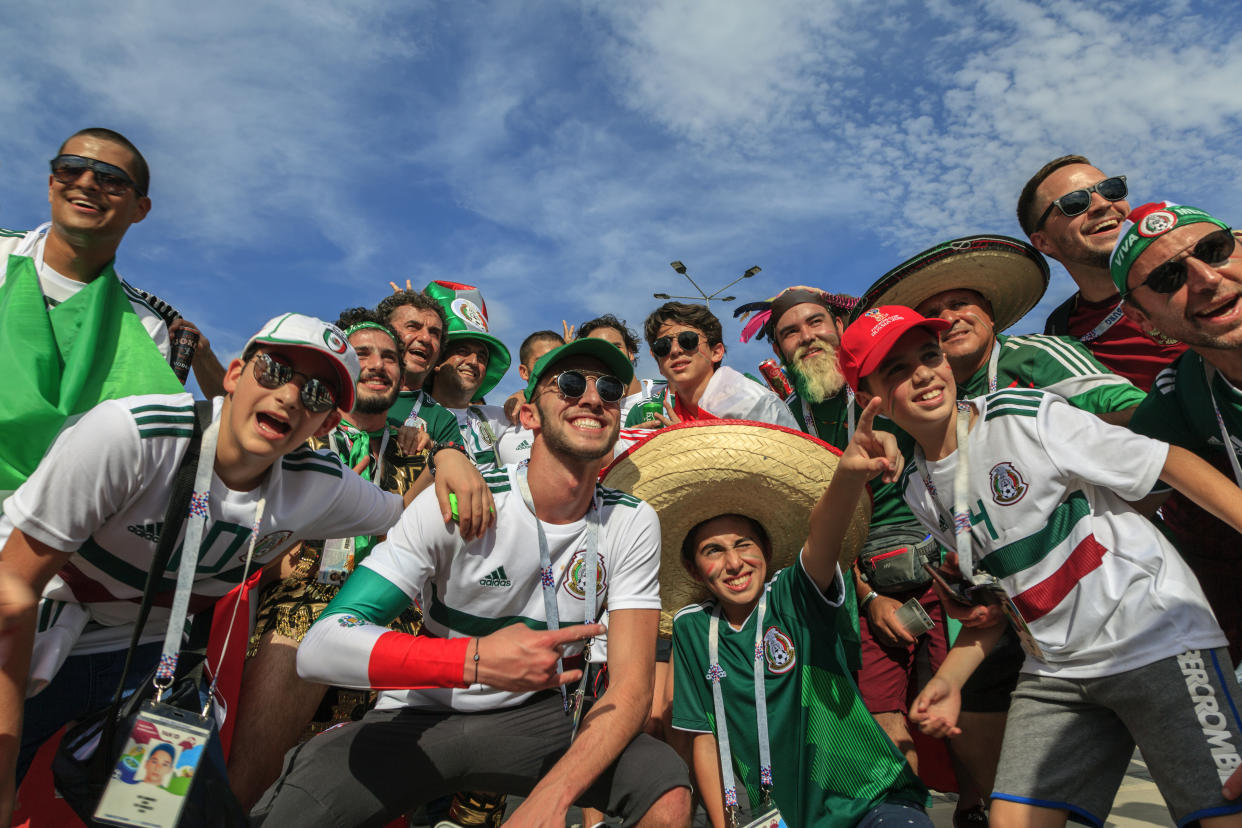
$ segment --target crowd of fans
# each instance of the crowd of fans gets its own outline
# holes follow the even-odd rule
[[[62,728],[175,671],[183,615],[192,616],[185,641],[209,641],[202,685],[212,740],[192,761],[217,766],[236,801],[208,806],[255,825],[402,825],[417,814],[439,826],[563,824],[572,804],[593,824],[684,826],[700,806],[711,825],[876,826],[891,818],[927,826],[928,787],[957,792],[955,826],[1103,824],[1137,744],[1177,824],[1242,825],[1238,660],[1242,657],[1242,555],[1242,260],[1229,225],[1197,208],[1154,200],[1132,210],[1126,181],[1075,155],[1051,160],[1021,190],[1016,214],[1030,241],[984,234],[942,242],[892,269],[858,297],[802,284],[746,305],[743,339],[767,339],[776,358],[760,380],[727,361],[720,320],[705,306],[667,301],[635,329],[611,313],[573,325],[536,319],[516,358],[524,388],[506,400],[487,399],[512,366],[477,286],[445,281],[399,287],[372,306],[276,315],[224,366],[202,331],[112,269],[125,232],[149,213],[149,171],[138,149],[114,131],[91,128],[69,137],[50,164],[51,221],[30,232],[0,231],[0,360],[10,384],[0,406],[0,822],[38,795],[19,784]],[[203,443],[185,534],[163,573],[151,571],[175,479]],[[1003,333],[1035,307],[1048,287],[1048,257],[1062,263],[1079,287],[1036,336]],[[197,772],[186,748],[161,740],[145,752],[148,784],[165,791]],[[205,431],[174,367],[191,367],[208,404]],[[176,583],[182,556],[197,560],[191,584]],[[640,355],[650,355],[659,377],[636,376]],[[144,594],[155,608],[135,635]]]

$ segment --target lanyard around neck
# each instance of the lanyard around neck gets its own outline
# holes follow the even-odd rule
[[[527,477],[527,466],[521,466],[515,470],[516,481],[523,500],[536,523],[540,560],[540,576],[547,626],[549,630],[559,629],[560,622],[555,575],[551,565],[550,549],[542,523],[536,512]],[[584,607],[584,624],[595,623],[596,613],[598,567],[598,509],[593,501],[586,518],[587,528],[587,545],[582,587],[585,594]],[[568,711],[568,692],[563,684],[560,689],[565,707]],[[586,673],[590,642],[584,647],[584,679]],[[563,671],[561,659],[558,657],[558,673]],[[572,571],[566,571],[566,580],[573,577]]]
[[[844,390],[846,395],[847,427],[846,441],[851,440],[855,429],[854,400],[854,391],[846,385]],[[807,431],[818,437],[818,432],[810,403],[804,396],[799,395],[802,403],[804,419]]]
[[[1213,381],[1217,372],[1214,366],[1203,359],[1204,373],[1210,398],[1212,402],[1214,414],[1221,434],[1224,448],[1229,459],[1237,486],[1242,487],[1242,466],[1239,462],[1232,440],[1221,413],[1212,388]]]
[[[477,406],[468,406],[466,410],[467,416],[467,428],[471,428],[472,418],[478,425],[478,432],[483,438],[488,447],[494,446],[497,441],[495,432],[486,418],[478,408]]]
[[[1123,310],[1124,300],[1121,300],[1107,316],[1090,331],[1079,337],[1079,341],[1085,344],[1089,343],[1101,336],[1113,327],[1121,318],[1124,314]]]
[[[710,664],[706,677],[711,682],[716,722],[718,746],[726,808],[732,822],[738,808],[737,793],[721,681],[726,675],[719,662],[719,629],[721,609],[718,604],[713,611],[709,624],[709,656]],[[756,619],[753,665],[754,700],[758,732],[761,808],[771,808],[773,782],[766,702],[764,644],[763,639],[767,597],[767,589],[765,584],[755,611]]]
[[[952,524],[955,537],[955,548],[958,555],[960,571],[967,580],[973,579],[973,558],[970,514],[967,500],[969,481],[969,460],[968,435],[971,407],[968,401],[958,401],[956,430],[957,442],[957,463],[954,480],[954,510],[952,514]],[[936,487],[927,468],[926,459],[921,447],[917,447],[913,455],[924,484],[938,510],[945,512]]]
[[[987,372],[989,394],[997,391],[998,385],[998,364],[1001,346],[998,338],[994,343],[992,350],[989,357]]]

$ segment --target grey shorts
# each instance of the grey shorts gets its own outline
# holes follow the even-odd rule
[[[560,693],[551,691],[515,708],[478,713],[439,713],[411,709],[370,711],[358,722],[346,723],[319,735],[287,753],[282,774],[251,812],[253,826],[380,826],[430,800],[464,789],[526,795],[568,749],[571,721],[563,711]],[[690,785],[688,769],[670,746],[640,733],[579,799],[579,803],[624,818],[624,825],[634,825],[665,791]]]
[[[1071,820],[1102,827],[1137,745],[1177,825],[1205,817],[1242,812],[1242,801],[1229,802],[1221,796],[1222,783],[1242,764],[1242,727],[1238,706],[1242,699],[1225,648],[1182,653],[1127,672],[1101,678],[1069,679],[1021,674],[1009,712],[993,798],[1069,811]]]

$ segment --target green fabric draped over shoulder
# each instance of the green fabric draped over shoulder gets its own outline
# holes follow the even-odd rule
[[[111,265],[70,299],[48,310],[33,261],[30,257],[9,255],[4,283],[0,288],[0,376],[4,377],[4,389],[0,396],[0,494],[16,489],[32,473],[68,419],[86,412],[101,401],[138,394],[177,393],[184,390],[136,314]]]

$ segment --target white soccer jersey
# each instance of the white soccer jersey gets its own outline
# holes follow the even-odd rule
[[[5,281],[6,273],[2,265],[10,254],[31,257],[35,262],[41,288],[49,308],[65,301],[84,288],[87,284],[66,277],[43,264],[43,251],[46,239],[46,229],[51,223],[27,232],[0,230],[0,285]],[[132,286],[117,275],[134,311],[166,360],[170,357],[170,338],[168,330],[168,316],[174,319],[180,315],[172,308],[164,303],[165,313],[159,311],[153,298]]]
[[[469,456],[481,473],[498,469],[497,445],[507,432],[516,429],[509,421],[501,407],[485,405],[472,405],[465,408],[447,408],[457,420]]]
[[[133,396],[101,403],[59,436],[36,471],[6,502],[0,525],[0,544],[14,527],[57,550],[75,552],[44,592],[44,598],[88,605],[92,620],[110,629],[86,632],[75,652],[107,650],[127,646],[161,529],[173,481],[192,432],[194,398],[186,394]],[[244,492],[232,491],[214,474],[209,501],[210,519],[205,527],[189,612],[201,611],[240,582],[259,497],[267,499],[255,549],[253,572],[297,539],[384,533],[401,516],[402,498],[382,491],[343,466],[336,456],[300,447],[273,465],[260,489]],[[180,545],[172,554],[144,634],[144,641],[162,638],[181,553]],[[219,419],[223,398],[216,398],[214,417]]]
[[[483,636],[518,620],[540,629],[546,626],[536,519],[524,503],[516,482],[517,467],[510,466],[485,475],[496,503],[497,524],[480,539],[463,543],[454,527],[446,527],[435,498],[426,492],[415,500],[383,542],[361,564],[400,588],[411,600],[422,598],[424,633],[439,637]],[[661,531],[653,508],[628,494],[597,486],[595,504],[600,516],[597,601],[610,610],[659,609],[658,576]],[[549,546],[560,620],[562,626],[582,623],[585,617],[586,519],[565,525],[543,524]],[[384,708],[407,706],[440,710],[479,711],[514,705],[530,696],[477,685],[467,689],[404,690],[382,692],[377,707]],[[575,655],[581,648],[571,644],[566,655]]]
[[[968,436],[969,503],[976,567],[997,576],[1022,613],[1048,661],[1028,658],[1023,671],[1075,679],[1118,674],[1185,651],[1225,646],[1226,641],[1191,570],[1158,530],[1126,502],[1141,499],[1157,480],[1167,456],[1168,445],[1107,424],[1050,393],[1028,389],[1010,389],[971,400],[979,415]],[[913,511],[947,549],[955,546],[952,528],[955,477],[960,451],[940,461],[926,462],[920,453],[903,474],[902,489]],[[937,495],[933,499],[917,466],[926,467]]]
[[[534,440],[534,431],[522,427],[511,427],[498,437],[495,453],[497,466],[515,465],[529,460]]]

